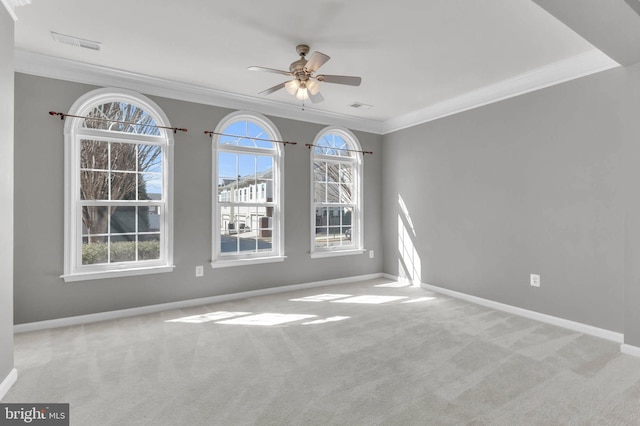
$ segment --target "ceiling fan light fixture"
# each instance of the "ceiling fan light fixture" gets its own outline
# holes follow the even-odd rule
[[[308,80],[305,85],[307,89],[312,96],[317,94],[319,92],[320,88],[320,83],[316,81],[312,80]]]
[[[285,88],[287,92],[291,95],[296,95],[297,92],[300,87],[300,82],[296,79],[286,82],[285,84]]]
[[[309,99],[309,95],[308,90],[306,87],[301,87],[296,93],[296,98],[300,100],[307,100]]]

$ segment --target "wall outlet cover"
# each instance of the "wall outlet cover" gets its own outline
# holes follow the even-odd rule
[[[541,278],[540,275],[536,274],[531,274],[530,277],[530,285],[536,287],[540,287],[540,282]]]

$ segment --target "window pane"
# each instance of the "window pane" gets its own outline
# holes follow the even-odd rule
[[[134,233],[137,231],[136,211],[137,207],[133,206],[119,206],[112,211],[110,223],[111,227],[111,234]]]
[[[340,136],[336,134],[329,133],[324,136],[317,141],[315,145],[314,152],[315,154],[332,155],[342,157],[347,157],[352,156],[353,153],[347,150],[349,146],[345,140]]]
[[[139,175],[135,173],[123,172],[112,172],[110,176],[111,180],[111,189],[110,200],[137,200],[137,180]]]
[[[340,176],[340,164],[338,163],[327,163],[327,181],[330,182],[339,182]]]
[[[273,149],[275,145],[268,140],[271,139],[268,133],[263,128],[256,124],[249,121],[238,121],[226,127],[222,132],[226,136],[220,136],[219,143],[225,145],[233,145],[247,147],[253,147]],[[261,139],[268,139],[266,140],[259,140]]]
[[[240,252],[270,251],[272,248],[273,224],[273,208],[264,206],[253,207],[233,205],[221,207],[221,227],[220,231],[221,239],[221,253]]]
[[[120,235],[110,238],[110,263],[136,261],[136,239],[134,234],[130,234],[128,235]]]
[[[328,203],[336,203],[340,202],[340,185],[335,183],[327,183],[326,186],[327,195],[327,199],[326,199]]]
[[[325,183],[315,183],[314,186],[314,201],[318,203],[322,203],[326,202],[326,192],[327,194],[326,188],[327,184]]]
[[[316,161],[314,161],[314,181],[317,182],[326,182],[326,162]]]
[[[88,128],[140,134],[161,136],[160,128],[154,127],[156,124],[155,120],[145,111],[134,105],[122,102],[109,102],[96,107],[93,110],[86,114],[88,118],[83,121],[83,127]]]
[[[140,235],[138,241],[138,260],[151,260],[160,259],[160,233],[155,233],[153,234],[148,234]]]
[[[161,173],[163,168],[162,163],[163,159],[161,146],[154,145],[138,144],[138,171],[143,172],[150,172]]]
[[[256,182],[256,155],[246,155],[242,154],[238,156],[238,168],[240,176],[238,180],[238,196],[235,201],[238,202],[251,202],[251,193],[254,193]]]
[[[86,140],[84,139],[80,141],[80,168],[90,170],[109,170],[109,142]]]
[[[109,187],[110,181],[108,172],[82,170],[80,173],[80,199],[85,200],[109,200]]]
[[[108,252],[107,250],[108,246],[106,242],[100,242],[96,241],[94,242],[87,242],[83,243],[82,248],[82,265],[98,264],[107,263],[108,261]]]
[[[342,203],[346,204],[350,204],[353,202],[352,193],[352,185],[350,184],[341,184],[339,185],[340,189],[340,198],[339,202]]]
[[[143,200],[162,200],[162,173],[143,173],[139,175],[139,183],[138,181],[139,188],[138,195],[138,199]]]
[[[83,242],[88,242],[88,243],[105,241],[104,236],[108,234],[109,207],[101,206],[84,206],[82,209],[82,228]]]
[[[110,145],[110,165],[112,170],[127,171],[137,171],[137,144],[119,143],[112,142]]]
[[[348,164],[341,164],[340,169],[340,182],[343,183],[352,183],[353,181],[353,166]]]

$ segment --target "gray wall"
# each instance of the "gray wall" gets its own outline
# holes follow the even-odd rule
[[[640,341],[640,316],[634,308],[640,300],[640,269],[634,265],[640,252],[640,210],[637,184],[640,180],[640,129],[638,125],[640,69],[636,67],[619,68],[386,135],[383,141],[384,170],[383,185],[384,272],[399,275],[405,267],[398,249],[398,220],[408,228],[397,203],[399,195],[403,198],[415,229],[412,241],[421,262],[420,279],[425,283],[627,334],[625,342],[637,345]],[[530,273],[541,274],[541,288],[529,286]]]
[[[13,20],[4,7],[0,5],[0,198],[3,207],[0,211],[0,275],[0,384],[14,367],[13,350],[13,225],[13,198],[14,166],[13,162],[14,140],[14,79],[13,75],[14,63],[14,24]]]
[[[17,73],[15,77],[16,114],[15,125],[16,150],[15,155],[16,218],[15,225],[15,320],[17,324],[218,295],[382,272],[381,203],[381,136],[354,131],[365,150],[372,150],[376,154],[366,156],[364,168],[365,248],[375,250],[377,256],[370,260],[367,254],[323,259],[309,259],[310,204],[309,199],[309,152],[303,143],[311,143],[322,125],[271,117],[285,139],[298,141],[299,145],[285,147],[285,255],[289,257],[282,263],[215,269],[209,268],[211,237],[211,144],[202,131],[211,129],[232,110],[151,96],[165,112],[173,125],[188,128],[188,133],[175,135],[175,224],[174,257],[176,268],[173,272],[143,276],[65,283],[60,278],[63,266],[63,122],[48,115],[49,110],[66,112],[77,98],[95,87]],[[205,265],[205,277],[195,278],[195,265]]]

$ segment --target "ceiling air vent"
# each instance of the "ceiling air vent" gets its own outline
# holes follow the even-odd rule
[[[87,40],[72,36],[62,34],[51,31],[51,34],[54,40],[60,43],[69,45],[98,51],[101,50],[101,43],[99,42]]]
[[[367,110],[372,108],[373,107],[372,105],[364,104],[359,102],[355,102],[349,105],[350,107],[362,110]]]

